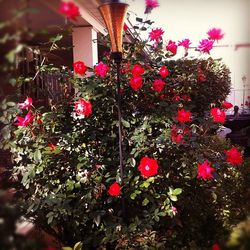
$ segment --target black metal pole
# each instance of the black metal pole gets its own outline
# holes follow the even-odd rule
[[[121,105],[121,92],[120,73],[120,69],[122,58],[122,54],[120,53],[112,53],[112,56],[116,64],[117,72],[117,103],[118,117],[118,121],[119,141],[119,153],[120,171],[121,185],[123,188],[124,184],[124,174],[123,155],[123,145],[122,140],[123,142],[122,135],[122,124]],[[125,219],[125,201],[123,192],[121,196],[122,208],[122,214],[124,221]]]
[[[121,118],[122,120],[121,111],[121,95],[120,78],[120,63],[117,62],[117,100],[118,116],[118,120],[119,138],[119,147],[120,165],[120,169],[121,185],[125,184],[124,183],[124,174],[123,159],[123,155],[122,138],[122,123]]]

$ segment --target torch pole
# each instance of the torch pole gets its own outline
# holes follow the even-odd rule
[[[119,166],[121,182],[121,186],[123,187],[124,185],[124,174],[123,155],[123,148],[122,129],[122,123],[121,104],[121,79],[120,71],[122,58],[122,54],[118,52],[116,52],[111,54],[116,64],[117,74],[117,104],[118,118],[118,122],[119,142]],[[125,203],[124,194],[122,193],[121,201],[122,203],[122,214],[124,221],[125,219]]]

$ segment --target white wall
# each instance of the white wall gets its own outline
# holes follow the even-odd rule
[[[91,27],[74,27],[73,30],[72,36],[73,40],[73,56],[74,62],[79,61],[83,61],[87,66],[92,67],[98,62],[98,56],[97,43],[96,38],[97,40],[97,34],[95,30]]]

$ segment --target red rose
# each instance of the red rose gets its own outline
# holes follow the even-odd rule
[[[121,189],[120,185],[116,182],[114,183],[109,187],[108,192],[110,196],[119,196],[121,193]]]
[[[32,123],[35,117],[31,111],[29,111],[24,118],[19,116],[16,117],[17,122],[14,124],[17,126],[23,127],[27,127],[30,123]]]
[[[87,70],[87,66],[83,63],[85,62],[79,61],[78,61],[74,63],[74,71],[75,73],[80,75],[84,75]]]
[[[176,143],[177,144],[183,144],[185,142],[184,137],[185,136],[191,136],[192,133],[190,129],[188,128],[183,129],[185,130],[180,129],[174,125],[173,125],[171,129],[171,138],[172,142]]]
[[[133,70],[131,70],[134,77],[139,76],[140,76],[144,73],[145,69],[139,65],[137,64],[135,64],[132,69]]]
[[[221,250],[220,246],[216,243],[212,246],[212,250]]]
[[[28,108],[29,109],[32,105],[33,101],[31,97],[27,97],[25,101],[22,103],[18,103],[18,105],[19,105],[21,109],[25,109]]]
[[[191,98],[187,95],[182,95],[181,98],[185,101],[191,101]]]
[[[189,138],[192,134],[192,131],[188,128],[184,128],[183,133],[185,136],[189,136]]]
[[[173,101],[176,102],[180,101],[180,96],[176,94],[174,94]]]
[[[74,110],[77,115],[84,116],[86,117],[90,115],[91,113],[92,115],[92,106],[90,102],[88,101],[83,100],[85,99],[80,98],[78,101],[74,102]]]
[[[157,163],[157,160],[147,157],[143,157],[140,162],[140,166],[139,164],[138,169],[140,171],[142,176],[146,178],[149,177],[153,176],[158,174],[158,169],[159,167]]]
[[[123,94],[124,92],[124,88],[120,88],[120,93]]]
[[[230,103],[226,101],[225,100],[222,104],[222,108],[227,109],[229,109],[233,107],[233,104]]]
[[[183,138],[183,134],[179,132],[182,130],[178,129],[175,125],[171,128],[171,141],[177,144],[183,144],[184,142]]]
[[[159,96],[160,100],[164,100],[165,99],[165,95],[163,94],[162,94]]]
[[[236,147],[235,147],[231,148],[232,149],[226,151],[225,153],[227,157],[226,161],[231,164],[235,166],[242,164],[242,162],[243,162],[241,153],[238,151]]]
[[[161,79],[157,79],[153,82],[152,86],[155,91],[159,93],[163,90],[165,86],[165,81],[164,83]]]
[[[178,47],[175,42],[174,42],[170,40],[167,46],[166,45],[166,50],[170,51],[171,53],[175,55],[177,53],[177,49]]]
[[[204,74],[203,73],[199,73],[201,74],[198,74],[198,79],[201,83],[202,82],[206,81],[206,78]]]
[[[67,2],[61,1],[61,3],[59,7],[59,12],[66,16],[66,17],[70,19],[75,20],[77,16],[80,16],[80,14],[78,6],[77,6],[72,2]]]
[[[42,125],[43,123],[42,119],[38,119],[37,122],[38,125]]]
[[[130,86],[136,91],[140,89],[142,85],[143,80],[141,76],[134,76],[136,77],[131,77],[130,80]]]
[[[162,78],[166,78],[169,74],[169,72],[166,66],[162,66],[159,71],[159,75],[160,74]]]
[[[191,120],[191,114],[192,116],[191,112],[187,111],[186,111],[183,109],[179,110],[178,109],[178,114],[176,118],[180,123],[190,122]]]
[[[199,43],[198,48],[197,46],[197,50],[203,53],[207,53],[209,54],[211,49],[213,48],[214,41],[207,39],[202,39]]]
[[[213,118],[214,122],[224,123],[226,118],[226,116],[225,112],[218,108],[212,108],[210,112],[210,113]]]
[[[124,22],[123,30],[126,31],[129,29],[128,25],[125,23]]]
[[[147,8],[151,8],[151,9],[155,8],[159,6],[159,4],[157,0],[145,0],[146,6]]]
[[[214,29],[210,29],[207,33],[209,37],[210,40],[217,40],[217,41],[222,39],[224,36],[224,34],[223,34],[221,29],[217,28],[212,28]]]
[[[48,146],[51,150],[52,151],[56,150],[57,146],[52,143],[49,143]]]
[[[162,36],[164,33],[164,31],[160,28],[155,28],[157,29],[152,29],[152,30],[149,34],[150,41],[156,41],[158,43],[161,39],[162,41]]]
[[[96,75],[102,77],[100,78],[104,78],[108,72],[109,71],[109,67],[105,64],[102,62],[101,62],[95,66],[95,73]]]
[[[215,171],[213,170],[215,169],[211,168],[211,163],[207,160],[201,164],[198,164],[198,174],[197,178],[200,179],[206,180],[213,179],[213,175],[211,174]]]
[[[179,41],[178,46],[182,46],[186,49],[190,49],[189,48],[191,44],[190,40],[188,39],[184,39],[181,41]]]

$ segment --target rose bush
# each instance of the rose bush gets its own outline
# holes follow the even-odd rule
[[[189,59],[185,58],[173,60],[179,45],[188,50],[190,43],[189,38],[179,43],[170,40],[163,46],[162,29],[152,29],[147,41],[135,40],[134,44],[124,43],[124,56],[121,79],[123,139],[125,173],[124,186],[121,182],[119,170],[118,137],[118,127],[116,101],[116,66],[107,53],[93,69],[87,68],[84,62],[80,61],[74,63],[75,76],[68,75],[69,81],[75,86],[76,92],[59,103],[53,103],[48,107],[37,107],[29,97],[19,105],[12,102],[3,102],[1,122],[5,124],[2,133],[1,147],[11,151],[13,162],[13,175],[17,177],[22,185],[21,207],[29,218],[64,244],[72,245],[80,240],[86,249],[96,249],[100,247],[111,249],[145,249],[145,247],[160,249],[207,249],[217,242],[224,241],[232,223],[245,213],[244,208],[238,198],[244,195],[244,169],[243,150],[216,136],[215,131],[225,119],[223,103],[230,90],[229,70],[220,60],[206,59]],[[212,48],[213,41],[221,39],[223,34],[209,31],[210,39],[203,39],[196,49],[207,54]],[[151,23],[147,20],[137,19],[139,23],[134,32],[139,29],[148,30]],[[146,1],[148,11],[158,6],[156,1]],[[72,5],[72,13],[63,13],[72,19],[79,14]],[[62,68],[53,67],[53,73],[67,74]],[[42,65],[43,71],[51,72],[51,68]],[[87,71],[93,73],[88,77],[84,76]],[[125,207],[125,214],[121,212],[123,203]],[[104,36],[103,41],[109,43],[108,38]]]

